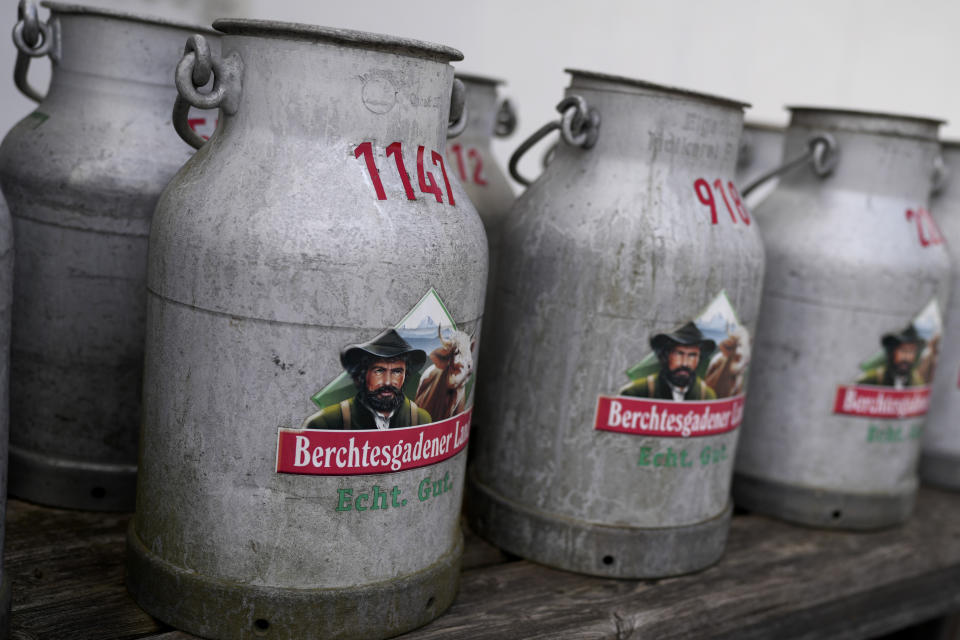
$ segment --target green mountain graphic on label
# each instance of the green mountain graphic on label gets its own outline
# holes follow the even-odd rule
[[[692,321],[705,337],[712,340],[718,345],[743,330],[734,309],[725,291],[721,291]],[[632,380],[639,380],[657,372],[661,369],[661,364],[655,352],[651,351],[639,362],[628,369],[625,374]],[[702,358],[695,373],[700,377],[704,377],[710,363],[708,358]],[[664,332],[658,327],[651,336]],[[749,344],[744,344],[744,348],[749,348]]]
[[[401,337],[413,347],[424,350],[428,354],[441,343],[441,336],[447,337],[458,328],[435,290],[431,288],[402,320],[393,327]],[[356,395],[357,389],[348,374],[344,372],[310,398],[320,408],[339,403]],[[403,386],[404,395],[409,398],[415,398],[422,371],[430,364],[429,358],[422,369],[407,377]],[[466,393],[469,398],[474,381],[472,376],[467,384]]]
[[[888,352],[886,345],[907,341],[916,342],[919,346],[920,352],[914,366],[914,370],[925,368],[923,376],[928,383],[927,378],[932,377],[932,369],[935,364],[941,334],[943,329],[941,312],[937,299],[931,299],[923,309],[915,316],[911,320],[907,326],[892,330],[882,336],[879,341],[880,347],[875,353],[858,365],[862,373],[876,372],[888,364]]]

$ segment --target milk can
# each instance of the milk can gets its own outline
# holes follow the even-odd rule
[[[171,80],[186,37],[197,28],[165,21],[92,8],[50,2],[50,20],[38,21],[35,4],[25,3],[13,37],[18,48],[17,83],[42,102],[10,131],[0,147],[0,185],[7,197],[17,238],[10,396],[10,493],[18,497],[58,507],[93,509],[133,509],[144,334],[147,237],[151,215],[162,188],[193,151],[170,131],[170,106],[176,91]],[[47,96],[40,96],[25,83],[29,56],[49,56],[54,70]]]
[[[469,518],[474,531],[506,550],[547,565],[588,574],[630,578],[664,576],[697,570],[717,561],[724,548],[731,511],[729,489],[760,295],[764,259],[760,238],[733,182],[744,103],[601,73],[571,70],[572,81],[558,109],[562,119],[544,126],[511,157],[511,168],[538,138],[559,127],[562,140],[550,165],[517,201],[507,220],[494,308],[488,313],[493,345],[478,403],[483,433],[470,471]]]
[[[943,141],[941,145],[941,156],[945,164],[943,178],[937,181],[930,208],[937,224],[927,218],[927,242],[942,238],[953,253],[953,285],[946,314],[943,340],[938,339],[930,344],[931,352],[939,355],[941,373],[934,380],[930,400],[929,414],[922,438],[920,476],[924,481],[950,489],[960,489],[960,425],[957,420],[960,410],[960,293],[957,289],[960,281],[957,271],[960,266],[956,260],[957,250],[960,246],[960,182],[955,174],[960,167],[960,141]]]
[[[181,97],[196,106],[221,108],[221,128],[169,184],[156,209],[150,239],[144,411],[136,511],[128,536],[128,587],[144,610],[174,626],[208,638],[384,638],[427,623],[450,605],[457,587],[463,543],[459,520],[474,384],[474,370],[487,273],[487,243],[481,221],[444,157],[450,115],[462,118],[462,89],[449,62],[463,56],[451,48],[401,38],[313,26],[254,20],[219,20],[224,55],[210,54],[201,37],[191,38],[176,75]],[[212,69],[214,86],[207,94],[192,84],[197,69]]]
[[[748,207],[754,208],[776,187],[776,178],[759,181],[754,190],[749,188],[760,177],[779,166],[782,156],[784,130],[780,127],[754,122],[745,122],[740,144],[735,181],[742,191],[744,200]]]
[[[447,144],[447,162],[460,181],[483,222],[487,237],[489,254],[489,283],[495,281],[502,231],[506,217],[515,197],[505,174],[496,162],[491,145],[493,137],[507,137],[514,131],[518,119],[510,100],[498,101],[497,88],[503,82],[489,77],[458,72],[455,76],[463,82],[466,92],[466,109],[465,128],[461,134]],[[492,309],[493,287],[487,287],[485,309]],[[483,340],[479,363],[487,356],[487,341]]]
[[[803,524],[830,528],[871,529],[903,522],[911,512],[917,486],[916,469],[946,305],[950,289],[950,260],[927,206],[936,161],[938,120],[886,114],[815,108],[793,108],[784,148],[785,170],[776,189],[757,209],[768,259],[751,394],[745,410],[743,439],[736,465],[733,496],[740,506]]]

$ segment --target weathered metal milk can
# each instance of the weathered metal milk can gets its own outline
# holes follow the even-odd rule
[[[298,24],[245,20],[219,20],[224,56],[209,55],[201,38],[192,38],[176,75],[182,98],[196,106],[221,108],[221,128],[169,184],[157,207],[150,238],[144,414],[136,512],[128,536],[128,585],[139,605],[162,621],[209,638],[383,638],[424,624],[449,607],[457,588],[462,544],[459,519],[474,383],[473,375],[487,273],[487,244],[482,223],[444,158],[449,116],[462,117],[463,91],[449,62],[463,57],[455,49],[401,38]],[[200,93],[192,82],[196,69],[213,69],[213,91]]]
[[[740,186],[746,205],[752,209],[760,202],[776,187],[776,178],[761,181],[751,193],[747,192],[746,187],[769,171],[776,169],[781,162],[784,136],[784,128],[753,122],[745,122],[740,144],[735,181]]]
[[[30,96],[42,100],[36,110],[11,129],[0,147],[0,185],[7,197],[17,238],[10,396],[10,494],[47,505],[92,509],[133,509],[144,334],[147,239],[151,214],[162,189],[193,151],[170,131],[170,105],[176,92],[171,79],[186,38],[196,27],[104,10],[50,2],[50,20],[39,22],[34,3],[25,3],[13,37],[18,48],[17,83]],[[25,83],[29,56],[50,56],[53,69],[48,94],[41,97]]]
[[[745,411],[743,438],[736,465],[734,499],[744,507],[807,525],[868,530],[903,522],[911,512],[917,486],[917,462],[937,351],[943,329],[941,314],[950,292],[950,261],[942,239],[926,209],[937,156],[938,120],[836,109],[794,108],[786,135],[784,157],[789,170],[782,173],[777,189],[758,207],[768,262],[751,392]]]
[[[478,406],[483,431],[470,472],[469,517],[474,530],[508,551],[551,566],[596,575],[634,578],[672,575],[702,568],[717,560],[724,549],[731,510],[729,488],[763,274],[763,252],[759,235],[732,182],[745,104],[712,96],[604,74],[571,70],[572,81],[558,109],[561,119],[542,128],[511,157],[511,169],[538,138],[559,127],[563,141],[541,177],[519,198],[507,221],[494,310],[488,311],[494,344]]]
[[[926,482],[952,489],[960,489],[960,427],[956,418],[960,413],[960,290],[959,264],[956,259],[960,241],[960,181],[956,173],[960,168],[960,141],[942,141],[941,156],[943,160],[942,178],[937,181],[930,206],[937,225],[928,220],[927,237],[928,242],[942,237],[954,257],[951,295],[942,338],[930,344],[931,352],[938,354],[940,373],[935,377],[931,393],[929,412],[923,435],[919,476]]]
[[[489,282],[495,282],[505,220],[515,199],[514,194],[505,174],[496,161],[491,145],[493,137],[507,137],[516,129],[517,117],[510,100],[498,101],[497,88],[503,82],[489,77],[457,72],[456,77],[463,82],[466,92],[466,110],[465,127],[455,140],[448,141],[447,161],[458,178],[483,222],[488,241],[489,259]],[[484,309],[492,309],[494,287],[488,286]],[[479,363],[488,357],[487,341],[482,339]],[[480,374],[481,386],[484,377]]]

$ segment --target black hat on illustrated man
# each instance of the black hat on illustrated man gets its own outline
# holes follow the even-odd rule
[[[695,345],[700,347],[702,356],[716,349],[716,342],[704,336],[694,322],[691,321],[670,333],[662,333],[654,335],[650,340],[651,347],[658,353],[666,351],[676,345],[682,345],[686,346]]]
[[[341,363],[345,369],[350,370],[358,361],[365,354],[378,358],[389,359],[406,356],[411,369],[417,370],[421,368],[426,360],[426,354],[423,350],[414,348],[408,343],[393,329],[388,329],[369,342],[347,346],[341,351],[340,358]]]
[[[901,344],[910,343],[916,343],[921,347],[927,342],[921,337],[912,323],[900,332],[887,333],[883,336],[881,341],[884,348],[889,350],[895,348]]]

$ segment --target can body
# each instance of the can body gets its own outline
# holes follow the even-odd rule
[[[443,414],[418,392],[432,375],[428,369],[407,396],[412,374],[399,384],[406,398],[382,426],[366,408],[373,364],[355,376],[354,355],[403,345],[421,354],[406,363],[407,371],[450,357],[469,370],[470,342],[457,354],[413,346],[436,341],[448,346],[466,334],[478,336],[486,278],[487,244],[479,218],[443,160],[455,50],[381,36],[278,23],[221,20],[224,56],[243,64],[243,83],[236,114],[222,117],[221,128],[172,181],[159,202],[151,233],[144,403],[137,510],[128,535],[128,586],[140,606],[176,627],[210,638],[304,638],[375,638],[392,636],[429,621],[451,604],[458,580],[462,539],[459,524],[471,390]],[[441,429],[447,416],[455,421],[456,438],[441,437],[442,451],[423,429]],[[409,426],[395,429],[395,418]]]
[[[493,343],[478,404],[482,431],[471,467],[468,513],[473,530],[506,550],[557,568],[613,577],[656,577],[697,570],[717,560],[724,547],[730,512],[729,487],[739,419],[735,405],[742,402],[750,340],[741,342],[739,379],[718,392],[706,389],[705,370],[735,324],[743,338],[755,328],[763,266],[761,239],[731,185],[742,121],[742,104],[601,74],[575,71],[567,95],[583,97],[602,119],[595,148],[584,150],[562,143],[543,175],[518,199],[508,219],[492,318]],[[684,397],[664,395],[667,362],[652,354],[669,335],[697,346]],[[721,318],[718,334],[707,339],[708,324]],[[717,412],[728,420],[700,431]]]
[[[957,290],[960,280],[955,248],[960,247],[960,181],[955,172],[960,166],[960,149],[955,142],[943,142],[942,153],[949,174],[942,189],[934,194],[931,204],[932,212],[938,226],[930,229],[932,234],[941,234],[953,256],[953,283],[942,342],[938,344],[940,372],[934,379],[929,413],[923,437],[920,468],[921,479],[932,484],[953,489],[960,489],[960,433],[955,418],[960,410],[960,308],[960,294]]]
[[[483,222],[488,241],[489,259],[489,282],[495,282],[505,222],[515,197],[505,174],[496,161],[491,144],[497,128],[497,114],[501,107],[497,95],[498,81],[486,77],[458,73],[457,77],[465,84],[468,122],[462,134],[448,142],[447,157],[450,168],[456,174]],[[484,308],[493,309],[494,287],[488,286]],[[480,363],[488,356],[487,347],[491,341],[484,338],[481,342]],[[489,324],[484,327],[485,331],[492,330]],[[475,435],[483,429],[474,431],[474,437],[483,437]],[[480,386],[484,377],[480,374]]]
[[[741,189],[763,174],[777,167],[782,159],[784,132],[783,128],[747,122],[744,126],[737,166],[735,181]],[[760,185],[752,192],[744,196],[744,200],[748,207],[754,208],[775,188],[777,179],[773,178]]]
[[[748,399],[733,496],[741,506],[813,526],[868,529],[900,523],[910,515],[917,485],[916,468],[932,375],[931,346],[938,342],[950,287],[950,263],[942,242],[931,242],[929,217],[925,212],[937,148],[937,121],[875,114],[815,109],[794,109],[786,137],[784,159],[802,156],[812,135],[824,132],[836,138],[838,162],[832,173],[821,179],[806,165],[783,175],[776,189],[757,209],[768,257],[752,392]]]
[[[147,237],[152,211],[165,184],[193,151],[169,131],[170,107],[177,93],[171,79],[189,30],[183,27],[53,4],[51,20],[56,39],[50,90],[43,102],[7,134],[0,149],[0,181],[10,207],[17,243],[11,371],[10,493],[15,496],[53,506],[96,509],[133,509],[144,329]]]

